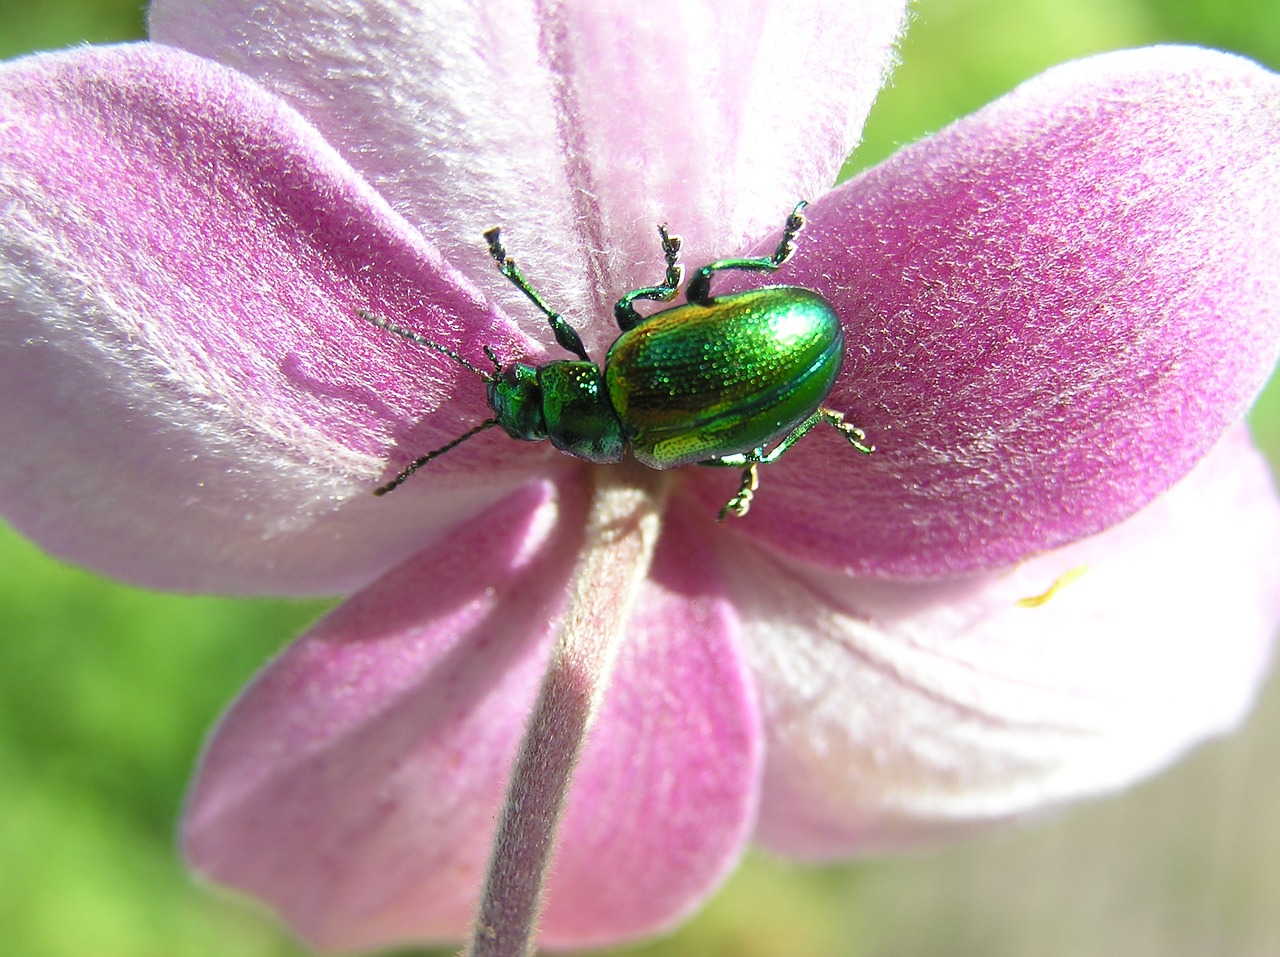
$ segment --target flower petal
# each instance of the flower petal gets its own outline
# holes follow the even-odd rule
[[[383,194],[475,280],[492,269],[476,236],[495,221],[509,227],[511,250],[536,250],[539,282],[551,302],[567,310],[592,305],[605,330],[612,298],[661,276],[655,224],[666,221],[682,233],[692,258],[719,258],[778,219],[797,197],[825,192],[860,136],[863,123],[886,70],[903,17],[903,0],[835,0],[802,4],[758,0],[729,6],[672,0],[548,4],[531,2],[347,3],[319,0],[276,8],[245,0],[215,4],[162,0],[152,6],[152,37],[219,60],[256,77],[302,111]]]
[[[483,384],[453,363],[360,321],[356,310],[369,307],[450,343],[483,364],[476,340],[519,354],[526,349],[483,299],[374,194],[296,113],[236,72],[179,51],[143,44],[29,58],[0,68],[0,457],[0,508],[28,535],[59,555],[150,586],[229,591],[334,591],[361,584],[524,479],[532,461],[495,436],[443,460],[412,490],[379,502],[369,494],[376,482],[487,416]]]
[[[499,803],[547,655],[583,517],[581,501],[536,502],[527,491],[350,599],[268,668],[229,713],[211,741],[189,802],[185,847],[198,870],[272,902],[314,946],[346,950],[462,936],[471,919]],[[564,946],[621,939],[669,925],[706,895],[736,859],[753,826],[761,762],[759,719],[752,685],[731,631],[731,616],[696,541],[674,527],[663,541],[609,693],[576,775],[552,876],[541,939]]]
[[[846,317],[849,366],[828,403],[865,428],[876,454],[857,456],[828,429],[807,439],[763,475],[757,507],[739,530],[810,560],[867,574],[921,579],[998,566],[1094,533],[1128,516],[1181,477],[1244,412],[1273,368],[1280,334],[1280,77],[1236,57],[1195,49],[1161,48],[1105,55],[1051,70],[995,104],[899,155],[818,203],[784,279],[824,291]]]
[[[185,848],[197,870],[273,903],[316,946],[351,949],[422,937],[456,937],[470,919],[503,785],[542,668],[574,558],[573,526],[581,524],[582,501],[557,502],[531,487],[442,543],[410,560],[339,607],[267,668],[224,717],[207,748],[189,800],[184,827]]]
[[[776,850],[816,858],[899,847],[1042,810],[1067,801],[1117,788],[1161,767],[1204,738],[1230,729],[1241,720],[1268,665],[1280,614],[1273,559],[1280,549],[1280,512],[1266,467],[1239,428],[1184,480],[1122,526],[1007,570],[964,582],[912,585],[851,579],[811,568],[740,557],[729,569],[730,589],[745,616],[747,645],[762,686],[768,757],[759,838]]]

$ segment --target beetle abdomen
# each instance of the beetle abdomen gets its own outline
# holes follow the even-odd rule
[[[694,303],[662,311],[622,335],[610,350],[604,367],[608,394],[637,460],[653,468],[664,469],[753,450],[784,434],[814,412],[830,392],[843,360],[843,331],[832,306],[816,292],[798,287],[769,287],[716,298],[706,305]]]

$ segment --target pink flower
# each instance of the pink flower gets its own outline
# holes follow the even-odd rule
[[[475,906],[510,768],[555,645],[594,725],[575,773],[540,924],[548,946],[603,945],[668,927],[706,899],[749,841],[813,860],[927,842],[1124,786],[1239,721],[1266,666],[1279,613],[1280,507],[1240,422],[1280,347],[1280,80],[1237,57],[1182,47],[1111,54],[1057,68],[835,191],[826,190],[854,144],[890,56],[903,4],[882,0],[720,10],[701,4],[359,4],[360,18],[336,21],[328,3],[166,2],[153,8],[154,43],[31,57],[0,68],[0,506],[13,523],[52,552],[147,586],[243,593],[352,595],[258,678],[214,733],[190,799],[184,842],[198,870],[267,899],[314,945],[352,949],[464,934]],[[545,297],[575,323],[597,359],[615,335],[611,301],[662,276],[656,224],[683,235],[687,265],[773,246],[785,214],[799,197],[813,199],[797,253],[777,279],[817,289],[841,311],[849,356],[828,406],[847,412],[878,448],[867,458],[823,428],[768,468],[747,519],[714,521],[738,479],[730,470],[594,467],[493,430],[442,457],[382,500],[368,493],[405,464],[487,417],[483,384],[453,363],[360,322],[366,307],[483,362],[484,344],[506,360],[562,358],[543,320],[496,271],[480,237],[493,224]],[[581,735],[552,721],[540,755],[570,760]]]

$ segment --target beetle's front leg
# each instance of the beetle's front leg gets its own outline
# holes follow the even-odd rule
[[[557,342],[561,347],[585,361],[591,361],[578,333],[558,312],[554,311],[524,277],[515,260],[509,257],[500,239],[500,227],[492,227],[483,234],[488,244],[489,251],[503,275],[511,281],[547,318]]]

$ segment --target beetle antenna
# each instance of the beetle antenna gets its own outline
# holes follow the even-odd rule
[[[448,443],[416,459],[403,469],[389,482],[375,489],[373,494],[380,497],[393,490],[406,481],[414,472],[432,460],[451,450],[476,435],[499,424],[497,419],[491,418],[484,421]]]
[[[364,309],[357,309],[357,315],[373,325],[414,343],[430,348],[448,357],[478,376],[487,383],[494,382],[495,375],[482,370],[450,348],[394,323],[381,316]],[[502,372],[501,367],[489,348],[485,347],[486,353],[494,363],[498,373]]]
[[[503,370],[503,366],[492,348],[487,344],[482,346],[485,354],[493,364],[495,368],[495,373],[500,376]]]

